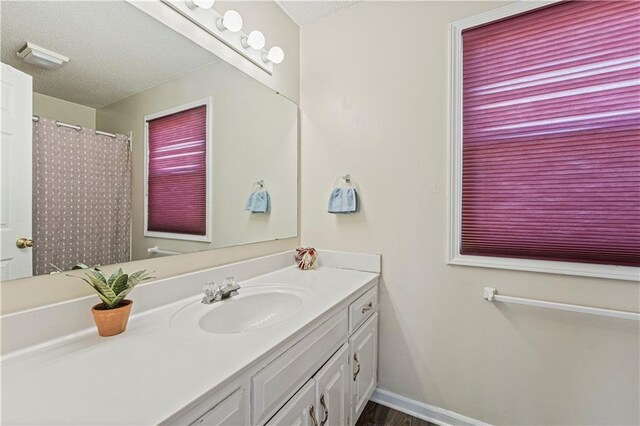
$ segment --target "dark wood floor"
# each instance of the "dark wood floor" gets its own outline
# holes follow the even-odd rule
[[[436,426],[435,424],[410,416],[406,414],[370,401],[369,401],[366,406],[356,425],[357,426],[379,426],[383,425],[388,426]]]

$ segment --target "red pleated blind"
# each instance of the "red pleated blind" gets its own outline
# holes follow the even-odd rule
[[[463,166],[461,254],[510,257],[621,265],[640,265],[640,1],[568,1],[463,32]]]
[[[206,235],[206,105],[190,109],[148,121],[148,140],[149,148],[148,171],[148,216],[147,227],[149,231],[196,235]]]

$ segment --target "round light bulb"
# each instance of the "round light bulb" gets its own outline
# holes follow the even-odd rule
[[[269,50],[267,54],[267,59],[273,63],[276,64],[280,64],[284,59],[284,52],[281,48],[277,46],[272,46]]]
[[[261,50],[265,46],[266,42],[265,36],[259,31],[255,30],[251,31],[245,41],[248,46],[252,48],[257,50]]]
[[[231,32],[237,32],[241,30],[243,23],[242,17],[237,11],[233,10],[229,10],[224,13],[222,20],[223,27]]]
[[[200,8],[205,9],[209,9],[213,8],[214,0],[186,0],[186,3],[189,8],[192,9]]]

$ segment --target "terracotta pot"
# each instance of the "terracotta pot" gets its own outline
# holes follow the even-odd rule
[[[133,302],[130,300],[124,299],[118,308],[110,309],[104,309],[104,304],[102,303],[96,305],[92,308],[92,312],[98,331],[98,335],[105,337],[119,334],[125,331],[126,329]]]

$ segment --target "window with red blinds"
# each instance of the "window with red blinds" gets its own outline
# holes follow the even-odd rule
[[[207,169],[206,165],[207,145],[206,137],[207,133],[206,125],[207,107],[203,105],[148,121],[148,192],[147,227],[148,231],[204,236],[207,230],[206,201]]]
[[[635,266],[640,266],[640,1],[568,1],[472,29],[463,32],[463,152],[461,254]]]

